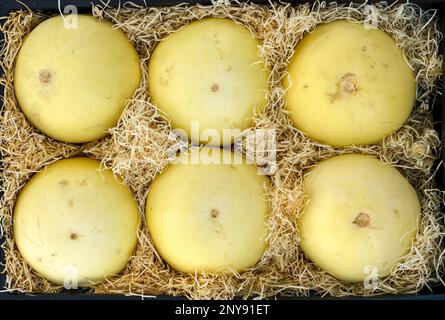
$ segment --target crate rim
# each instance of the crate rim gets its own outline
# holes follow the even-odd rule
[[[141,296],[130,296],[118,294],[93,294],[85,290],[77,290],[71,292],[32,294],[11,293],[3,290],[6,284],[6,277],[2,270],[4,258],[3,250],[0,250],[0,300],[141,300]],[[102,0],[54,0],[50,1],[40,0],[0,0],[0,17],[6,17],[10,12],[27,8],[34,10],[56,13],[59,11],[59,2],[61,7],[72,4],[76,6],[80,12],[88,12],[92,4],[100,4]],[[333,297],[323,297],[316,295],[305,297],[277,297],[281,300],[445,300],[445,287],[439,283],[431,288],[428,293],[425,288],[421,293],[413,294],[389,295],[382,295],[365,297],[361,296]],[[438,20],[442,34],[445,35],[445,0],[408,0],[404,1],[392,0],[385,1],[379,0],[343,0],[331,1],[326,3],[334,2],[341,3],[374,3],[385,2],[389,4],[396,3],[411,3],[419,5],[424,10],[433,9],[437,10]],[[445,164],[445,81],[442,81],[441,86],[444,94],[436,101],[433,110],[435,121],[435,128],[439,133],[443,145],[441,159]],[[187,1],[169,0],[108,0],[108,6],[115,7],[128,1],[139,5],[149,7],[171,6],[181,3],[186,3],[190,5],[199,4],[207,5],[212,4],[212,0],[191,0]],[[277,2],[288,3],[295,5],[315,2],[315,0],[263,0],[250,0],[249,2],[261,4],[268,4]],[[445,190],[445,171],[442,164],[436,176],[437,185],[441,190]],[[144,300],[188,300],[184,297],[160,295],[152,297],[144,297]],[[441,40],[440,53],[445,56],[445,40]],[[0,98],[3,99],[3,87],[0,85]],[[3,34],[0,34],[0,41],[3,41]],[[3,72],[0,68],[0,77]],[[433,291],[438,288],[437,294]],[[4,238],[0,238],[1,244]]]

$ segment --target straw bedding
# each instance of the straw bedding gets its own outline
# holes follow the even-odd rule
[[[258,265],[243,273],[230,275],[187,275],[174,271],[160,259],[143,224],[140,231],[137,249],[123,273],[91,288],[95,293],[118,293],[144,296],[161,294],[186,296],[195,299],[215,298],[228,299],[236,296],[264,298],[286,295],[305,296],[314,291],[322,295],[363,295],[413,293],[440,281],[444,266],[444,224],[441,206],[444,200],[443,193],[435,188],[434,175],[437,169],[441,145],[439,136],[433,128],[431,109],[440,92],[439,83],[441,75],[442,56],[438,54],[438,45],[442,36],[437,28],[437,19],[433,11],[423,11],[413,4],[341,5],[318,2],[312,5],[293,6],[281,4],[272,4],[265,6],[219,1],[210,6],[190,6],[182,5],[165,8],[141,8],[128,3],[118,8],[110,8],[105,5],[92,7],[92,13],[102,19],[108,19],[127,34],[139,52],[142,79],[140,87],[128,102],[117,126],[110,130],[110,135],[102,140],[82,145],[75,145],[58,142],[47,137],[33,128],[20,111],[14,96],[13,73],[15,58],[24,38],[47,15],[26,10],[11,13],[5,20],[2,29],[6,37],[1,47],[4,94],[3,107],[0,119],[1,183],[3,194],[0,205],[1,230],[4,237],[5,267],[8,291],[29,293],[54,292],[62,290],[34,272],[21,257],[14,244],[12,229],[13,206],[18,193],[31,175],[56,160],[77,155],[84,155],[101,160],[102,167],[112,169],[133,191],[143,216],[145,199],[151,181],[167,166],[175,152],[185,144],[176,139],[165,116],[151,101],[147,89],[147,62],[158,41],[195,19],[206,17],[228,17],[245,26],[261,41],[260,54],[271,71],[267,105],[263,113],[255,115],[253,130],[276,128],[276,162],[270,163],[263,159],[261,165],[269,164],[271,183],[267,191],[271,212],[268,222],[269,246]],[[358,21],[374,21],[395,39],[415,73],[418,86],[416,103],[413,114],[403,128],[376,145],[335,148],[313,142],[292,126],[284,108],[284,92],[280,82],[286,76],[286,68],[297,42],[318,24],[342,18]],[[421,200],[422,210],[418,233],[409,253],[393,269],[390,276],[380,281],[377,288],[365,289],[362,283],[352,284],[337,280],[308,261],[299,248],[299,234],[297,220],[305,200],[302,195],[302,180],[307,169],[321,160],[337,154],[359,152],[374,155],[400,169],[416,189]],[[249,153],[249,147],[243,146],[242,151]]]

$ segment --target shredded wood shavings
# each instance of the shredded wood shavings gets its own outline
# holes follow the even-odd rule
[[[84,155],[101,160],[103,167],[112,169],[133,191],[143,217],[146,196],[150,183],[169,163],[178,145],[171,133],[171,127],[165,116],[152,102],[147,91],[148,74],[148,59],[159,41],[194,20],[209,17],[229,18],[246,27],[262,42],[259,48],[261,57],[271,71],[269,82],[268,103],[264,111],[254,117],[254,127],[248,130],[277,129],[277,169],[270,177],[272,182],[267,191],[271,207],[271,214],[268,222],[269,246],[259,263],[242,274],[224,275],[203,274],[188,275],[177,272],[164,263],[156,252],[145,226],[140,227],[138,248],[123,272],[91,288],[96,293],[135,295],[180,295],[195,299],[229,299],[236,296],[262,298],[284,295],[308,296],[311,292],[335,296],[415,293],[440,281],[440,275],[444,273],[444,223],[440,205],[444,203],[444,193],[435,187],[434,176],[440,154],[441,143],[437,132],[433,129],[431,108],[440,92],[439,81],[441,74],[442,56],[437,52],[441,36],[434,11],[424,11],[414,4],[351,4],[347,6],[317,2],[312,5],[271,4],[267,6],[216,0],[212,6],[195,6],[179,5],[171,7],[143,8],[130,3],[123,4],[117,8],[111,8],[104,4],[92,7],[92,14],[101,19],[108,19],[125,32],[140,54],[142,81],[133,98],[129,100],[117,126],[111,129],[109,137],[82,146],[58,142],[45,136],[33,128],[21,113],[14,95],[13,82],[14,62],[24,38],[38,23],[48,17],[43,13],[23,10],[11,13],[5,20],[0,30],[6,35],[0,50],[4,74],[1,81],[5,89],[2,113],[0,118],[1,184],[3,195],[0,204],[1,230],[6,239],[3,245],[6,259],[7,289],[12,292],[30,293],[57,292],[62,290],[33,271],[20,255],[15,246],[12,231],[12,219],[14,203],[18,193],[30,176],[56,160],[77,155]],[[313,142],[292,126],[285,110],[284,91],[280,83],[287,76],[286,69],[298,41],[318,24],[332,21],[338,19],[347,19],[358,22],[373,21],[394,38],[398,46],[404,51],[407,61],[415,73],[417,82],[417,98],[414,112],[402,129],[375,145],[335,148]],[[304,201],[302,183],[306,170],[321,160],[338,154],[358,152],[374,155],[398,168],[417,190],[423,208],[418,233],[409,253],[393,269],[390,276],[380,281],[377,289],[365,289],[362,283],[354,284],[339,281],[308,261],[299,248],[298,217],[301,213]]]

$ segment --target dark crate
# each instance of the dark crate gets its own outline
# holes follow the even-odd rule
[[[0,17],[5,17],[12,11],[27,8],[34,10],[39,10],[55,14],[59,12],[59,4],[62,9],[68,5],[75,5],[80,13],[87,13],[91,12],[91,4],[102,4],[101,0],[22,0],[19,2],[16,0],[0,0]],[[54,294],[38,294],[32,295],[14,294],[2,292],[5,287],[5,274],[0,273],[0,300],[43,300],[47,299],[62,300],[95,300],[106,299],[110,300],[131,299],[141,299],[136,296],[110,295],[99,295],[91,294],[89,290],[66,290],[60,293]],[[411,300],[445,300],[445,286],[439,283],[430,289],[424,289],[416,295],[385,295],[374,297],[366,297],[322,298],[316,294],[304,299],[331,299],[335,300],[339,299],[346,300],[354,299],[365,300],[373,299],[394,300],[406,299]],[[441,32],[445,34],[445,0],[411,0],[410,3],[418,4],[423,10],[436,9]],[[439,133],[443,145],[445,146],[445,98],[443,95],[436,100],[433,110],[435,128]],[[197,4],[211,4],[212,0],[191,0],[187,1],[173,0],[131,0],[132,3],[143,6],[164,6],[175,5],[180,3]],[[436,176],[437,187],[443,191],[445,188],[445,175],[444,164],[441,164]],[[283,0],[275,2],[288,2],[296,5],[306,3],[313,3],[315,0]],[[109,0],[105,2],[110,6],[115,7],[127,1],[125,0]],[[169,299],[186,299],[181,297],[157,296],[156,299],[162,300]],[[347,1],[349,0],[338,0],[334,2],[347,4],[351,2],[361,3],[366,0]],[[440,53],[445,56],[445,40],[440,43]],[[251,0],[251,2],[262,4],[269,4],[268,0]],[[4,262],[4,253],[0,249],[0,263]],[[445,148],[443,148],[441,160],[445,162]],[[0,98],[3,99],[3,87],[0,85]],[[376,3],[382,1],[376,0],[367,0],[367,3]],[[445,83],[441,82],[443,92],[445,92]],[[0,34],[0,41],[3,41],[3,34]],[[389,0],[388,4],[397,0]],[[4,239],[0,239],[1,244]],[[0,67],[0,76],[2,71]]]

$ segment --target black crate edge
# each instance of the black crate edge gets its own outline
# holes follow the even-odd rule
[[[112,294],[92,294],[87,290],[68,291],[52,294],[29,294],[11,293],[4,290],[6,283],[6,277],[5,273],[0,273],[0,300],[119,300],[123,299],[132,300],[141,300],[143,297]],[[15,0],[0,0],[0,17],[5,17],[12,11],[23,9],[39,10],[56,13],[68,5],[75,5],[79,12],[91,12],[91,6],[103,4],[100,0],[23,0],[19,2]],[[445,286],[438,284],[430,288],[425,288],[418,294],[384,295],[365,297],[357,297],[353,296],[340,298],[330,297],[325,298],[315,295],[305,298],[299,297],[291,298],[285,297],[277,299],[303,299],[318,300],[323,299],[336,300],[340,299],[347,300],[445,300]],[[434,126],[439,133],[443,146],[441,159],[445,164],[445,96],[443,95],[437,99],[433,108]],[[441,32],[445,35],[445,0],[407,0],[407,2],[418,4],[423,10],[436,9]],[[182,3],[212,5],[212,0],[195,0],[189,1],[167,0],[131,0],[133,4],[144,6],[170,6]],[[436,178],[437,188],[445,190],[445,175],[444,164],[440,163]],[[183,297],[161,296],[147,296],[144,300],[186,299]],[[295,5],[316,2],[312,0],[283,0],[275,2],[287,2]],[[377,3],[382,1],[376,0],[359,0],[355,1],[337,0],[339,4],[352,2],[359,3]],[[116,7],[127,0],[110,0],[106,3],[111,7]],[[3,250],[0,250],[0,271],[2,271],[4,258]],[[445,56],[445,40],[440,43],[440,53]],[[252,2],[260,4],[269,4],[268,0],[253,0]],[[0,85],[0,98],[3,99],[3,87]],[[442,92],[445,93],[445,82],[441,82]],[[3,41],[3,34],[0,34],[0,41]],[[391,0],[385,2],[390,3],[396,2]],[[406,1],[397,1],[401,4]],[[4,238],[0,238],[1,244]],[[445,61],[443,69],[445,71]]]

